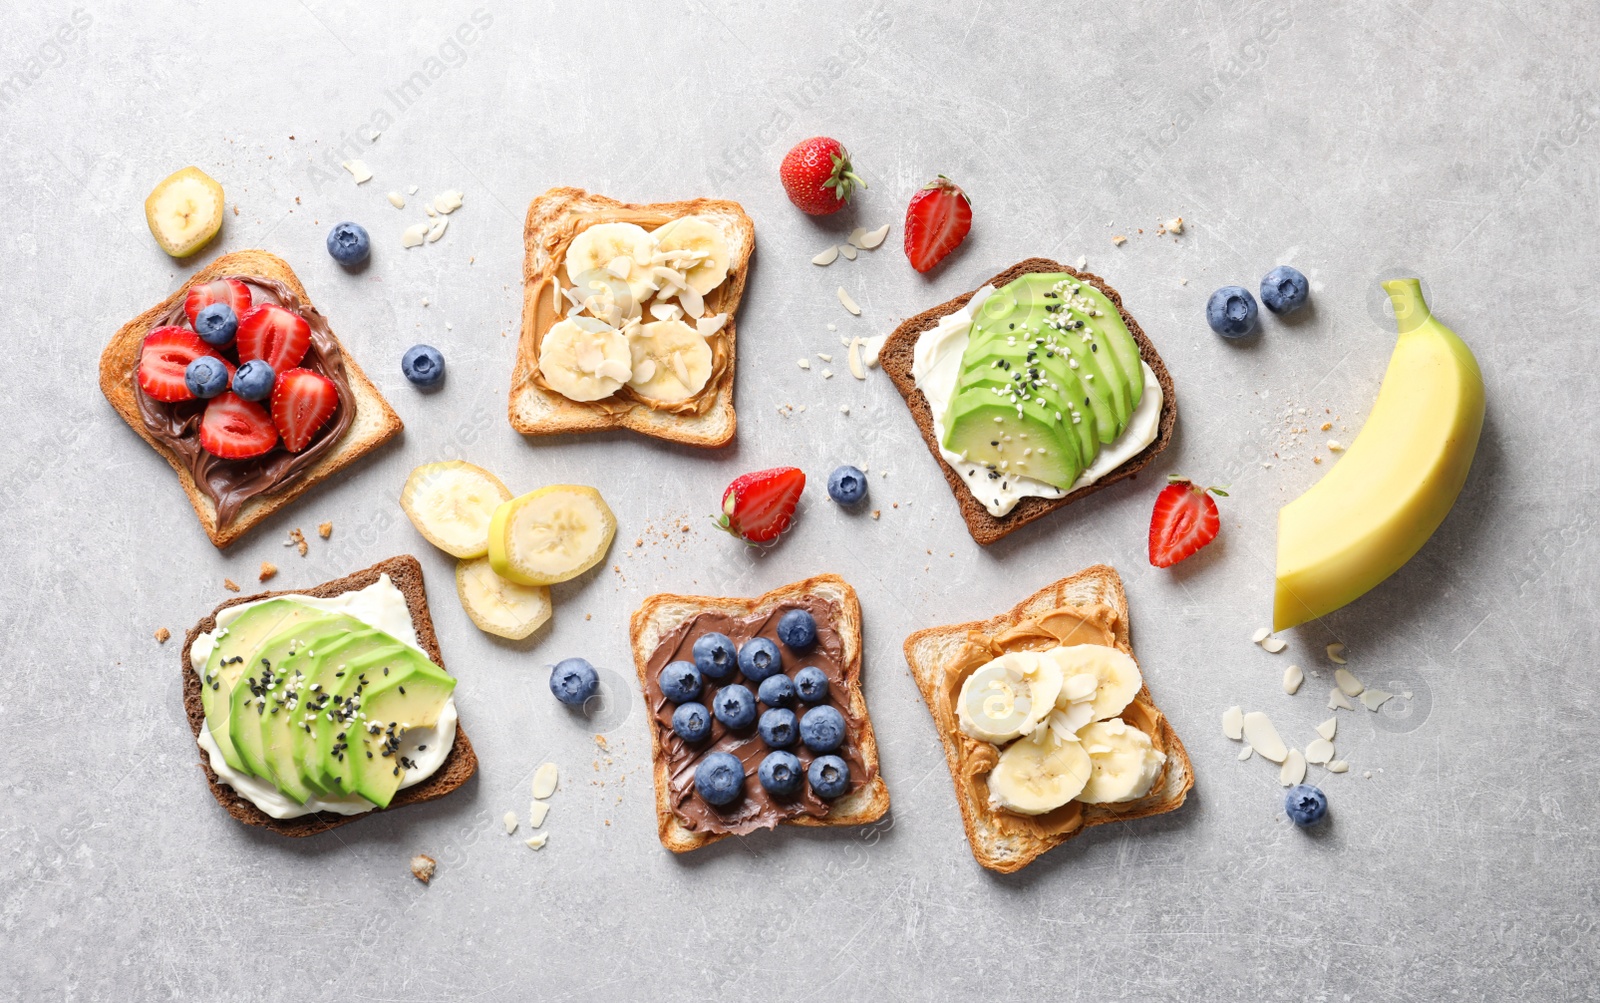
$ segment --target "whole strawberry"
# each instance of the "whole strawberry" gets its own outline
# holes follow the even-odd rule
[[[805,474],[796,467],[781,467],[745,474],[735,479],[725,491],[722,501],[722,513],[718,520],[719,527],[750,543],[764,543],[774,540],[789,526],[805,484]]]
[[[914,194],[908,207],[904,230],[906,254],[914,269],[921,273],[928,272],[961,243],[970,231],[972,216],[970,201],[961,188],[948,178],[941,175]]]
[[[1168,567],[1190,556],[1214,540],[1220,528],[1220,519],[1217,506],[1211,495],[1226,497],[1227,491],[1216,486],[1203,488],[1177,475],[1169,475],[1169,484],[1158,496],[1152,516],[1149,537],[1149,560],[1155,567]]]
[[[798,144],[785,155],[780,168],[780,177],[790,201],[808,215],[827,215],[837,212],[848,203],[856,187],[867,188],[866,182],[853,171],[848,151],[836,140],[825,137],[814,137]]]

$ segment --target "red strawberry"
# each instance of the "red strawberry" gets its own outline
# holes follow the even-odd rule
[[[780,177],[790,201],[808,215],[827,215],[838,211],[848,203],[856,186],[867,188],[866,182],[854,173],[848,153],[836,139],[815,136],[798,144],[785,155],[780,168]]]
[[[195,322],[196,316],[201,309],[215,302],[227,302],[237,317],[241,317],[251,308],[252,296],[250,289],[242,280],[226,278],[192,286],[186,296],[184,303],[184,311],[192,327]]]
[[[1202,488],[1179,476],[1169,474],[1169,484],[1158,496],[1153,513],[1149,536],[1149,560],[1155,567],[1168,567],[1192,555],[1215,539],[1220,527],[1220,519],[1217,506],[1211,495],[1226,497],[1228,492],[1218,487]]]
[[[208,403],[199,427],[199,439],[202,446],[211,454],[224,459],[242,459],[261,455],[271,450],[278,440],[278,434],[266,409],[256,403],[245,401],[229,390],[214,398]]]
[[[908,207],[904,229],[906,254],[914,269],[925,274],[962,243],[972,226],[972,210],[968,197],[957,185],[945,176],[941,175],[914,195]]]
[[[306,321],[299,315],[275,304],[265,303],[252,308],[240,316],[236,339],[240,363],[260,359],[265,360],[276,374],[281,374],[298,365],[305,355],[310,344],[310,328]]]
[[[323,376],[308,369],[292,369],[277,377],[271,397],[271,417],[289,453],[299,452],[309,444],[314,434],[337,410],[339,400],[335,383]]]
[[[143,342],[137,372],[137,381],[144,393],[156,400],[169,403],[193,399],[194,395],[185,384],[185,372],[190,362],[204,354],[222,360],[231,377],[235,367],[210,346],[201,341],[194,332],[178,326],[163,326],[151,331]]]
[[[805,474],[797,468],[782,467],[745,474],[735,479],[725,491],[722,502],[723,513],[718,522],[722,528],[751,543],[763,543],[776,539],[789,525],[805,484]]]

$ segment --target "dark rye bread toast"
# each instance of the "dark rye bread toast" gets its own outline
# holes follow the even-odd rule
[[[1138,346],[1143,361],[1150,366],[1162,390],[1163,400],[1156,439],[1146,448],[1092,484],[1077,489],[1058,499],[1022,498],[1006,516],[993,517],[941,455],[930,406],[912,378],[913,355],[918,336],[936,326],[942,318],[962,308],[977,289],[958,296],[906,320],[886,339],[877,359],[900,392],[927,445],[950,486],[972,538],[981,545],[991,544],[1026,524],[1123,479],[1134,477],[1169,445],[1177,414],[1173,381],[1155,347],[1123,305],[1119,294],[1099,277],[1044,258],[1026,258],[983,283],[998,288],[1028,273],[1055,272],[1067,273],[1098,288],[1117,308]]]
[[[190,647],[201,634],[215,630],[217,614],[224,609],[244,603],[285,595],[305,595],[326,599],[373,585],[385,572],[405,597],[419,644],[435,664],[444,667],[430,615],[421,566],[411,555],[401,555],[380,562],[366,569],[311,588],[277,591],[233,598],[220,605],[188,631],[181,653],[184,707],[192,732],[197,739],[205,723],[200,679],[190,663]],[[323,812],[290,819],[274,819],[219,781],[203,751],[199,760],[213,796],[236,820],[292,837],[312,836],[373,814],[442,797],[463,785],[477,769],[477,757],[465,733],[458,723],[452,750],[437,772],[421,783],[398,791],[388,808],[349,816]]]

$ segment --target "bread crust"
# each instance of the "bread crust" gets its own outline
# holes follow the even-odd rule
[[[1012,511],[1003,517],[992,516],[941,454],[931,409],[912,377],[913,353],[919,336],[965,305],[977,289],[957,296],[906,320],[887,338],[879,354],[879,362],[902,396],[924,440],[954,493],[962,516],[973,539],[981,545],[989,545],[1029,523],[1071,503],[1139,473],[1169,445],[1178,412],[1173,381],[1155,347],[1123,305],[1120,295],[1099,277],[1041,257],[1022,260],[983,283],[998,288],[1028,273],[1065,272],[1096,287],[1115,305],[1138,346],[1142,358],[1154,373],[1164,395],[1156,439],[1147,447],[1093,483],[1057,499],[1023,497]]]
[[[212,544],[224,550],[284,506],[401,432],[403,423],[342,342],[333,335],[341,352],[356,413],[340,444],[285,489],[252,498],[243,505],[235,521],[224,527],[218,525],[216,504],[198,487],[184,462],[147,428],[138,408],[135,387],[135,372],[145,337],[185,297],[192,286],[230,275],[254,275],[282,282],[309,308],[314,305],[288,263],[264,250],[245,250],[222,255],[192,276],[170,296],[122,326],[102,353],[99,370],[101,391],[130,427],[171,465]]]
[[[435,664],[444,667],[429,609],[420,562],[409,554],[383,560],[367,568],[311,588],[283,590],[233,598],[222,603],[188,631],[181,652],[184,708],[192,733],[197,739],[206,722],[201,696],[201,681],[190,661],[190,649],[198,637],[215,629],[217,614],[228,607],[278,596],[299,595],[329,598],[374,584],[385,572],[404,596],[417,634],[418,644]],[[351,816],[322,812],[289,819],[274,819],[220,781],[202,751],[199,762],[214,799],[238,821],[292,837],[312,836],[374,814],[443,797],[460,787],[476,772],[478,761],[472,746],[458,720],[453,749],[435,773],[419,784],[398,790],[389,807]]]

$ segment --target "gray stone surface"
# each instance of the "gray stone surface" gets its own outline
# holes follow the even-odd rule
[[[0,995],[14,999],[1009,999],[1560,1000],[1596,998],[1595,680],[1596,220],[1600,17],[1581,5],[1170,3],[1052,14],[1033,4],[592,5],[503,3],[362,6],[319,1],[236,11],[178,3],[9,4],[0,68],[6,354],[0,494],[0,726],[7,738],[0,808]],[[453,797],[296,842],[237,825],[206,794],[178,697],[181,633],[267,559],[283,567],[275,586],[309,585],[403,551],[419,556],[482,773]],[[974,546],[888,380],[846,376],[836,334],[874,334],[1034,253],[1087,263],[1119,289],[1172,368],[1182,408],[1175,444],[1150,472],[984,550]],[[627,614],[655,590],[748,594],[818,571],[840,572],[860,590],[867,620],[866,686],[894,804],[885,822],[862,830],[763,833],[674,860],[655,840],[645,720],[628,684]],[[1125,575],[1140,663],[1195,760],[1196,791],[1175,815],[1094,831],[1010,878],[984,873],[970,858],[935,735],[899,651],[910,630],[1000,610],[1046,581],[1103,560]],[[520,219],[532,194],[565,183],[643,202],[708,194],[739,199],[756,219],[760,245],[740,323],[737,444],[710,454],[619,435],[525,442],[503,416],[519,312]],[[206,543],[167,468],[110,410],[96,387],[96,357],[110,334],[217,252],[259,246],[284,256],[408,425],[402,442],[295,505],[226,555]],[[1369,409],[1395,337],[1374,281],[1403,270],[1422,275],[1437,313],[1474,347],[1489,385],[1488,425],[1465,493],[1438,536],[1391,581],[1268,656],[1248,639],[1270,616],[1275,510],[1324,472],[1287,430],[1329,419],[1348,441]],[[452,592],[452,563],[417,536],[395,503],[409,468],[453,456],[490,466],[519,492],[562,480],[597,484],[622,523],[606,567],[558,588],[555,623],[524,644],[498,643],[473,629]],[[1365,680],[1405,694],[1377,713],[1340,714],[1345,776],[1322,775],[1334,822],[1314,837],[1287,824],[1273,768],[1236,760],[1217,719],[1233,703],[1267,710],[1297,745],[1323,717],[1335,637]],[[140,204],[157,179],[192,162],[221,180],[237,213],[196,265],[171,262],[147,235]],[[707,516],[736,472],[796,462],[814,478],[798,528],[771,551],[749,551],[715,532]],[[1143,557],[1150,504],[1167,471],[1232,485],[1220,541],[1184,566],[1158,572]],[[1257,280],[1282,261],[1312,277],[1315,312],[1244,345],[1221,344],[1201,320],[1210,289]],[[814,222],[786,205],[775,168],[790,143],[819,132],[846,140],[871,185],[852,214]],[[967,187],[978,217],[967,246],[930,278],[912,274],[899,249],[901,212],[913,188],[943,171]],[[546,665],[579,652],[606,668],[618,704],[594,723],[572,718],[547,694]],[[545,758],[565,769],[541,854],[500,829]],[[404,252],[398,238],[422,198],[454,186],[466,196],[440,243]],[[870,463],[877,520],[838,511],[820,489],[828,469],[845,460]],[[343,274],[322,250],[328,225],[349,217],[374,232],[372,267]],[[420,339],[443,348],[451,371],[442,393],[420,396],[400,378],[399,355]],[[854,225],[896,224],[884,249],[822,270],[807,260]],[[326,519],[336,530],[302,559],[280,541]],[[406,873],[419,850],[441,861],[431,888]],[[376,174],[359,188],[335,165],[354,151]],[[1278,686],[1291,661],[1309,676],[1297,698]],[[794,360],[834,352],[833,380]],[[1156,222],[1182,214],[1183,238],[1157,238]],[[864,308],[852,319],[833,297],[842,283]],[[421,186],[404,213],[383,196]]]

